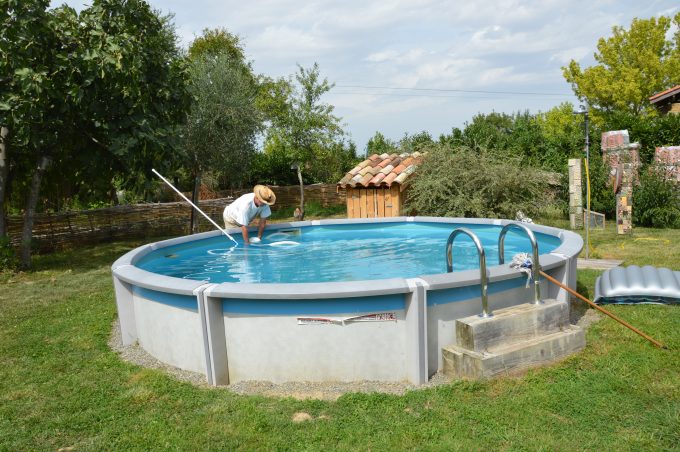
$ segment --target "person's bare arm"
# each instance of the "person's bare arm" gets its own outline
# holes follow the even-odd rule
[[[260,239],[261,239],[266,225],[267,220],[263,218],[260,218],[259,222],[258,237]]]
[[[249,244],[249,237],[248,233],[247,226],[241,226],[241,230],[244,244],[247,245]]]

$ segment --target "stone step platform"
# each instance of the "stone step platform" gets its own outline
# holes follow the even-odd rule
[[[453,378],[465,378],[478,379],[517,372],[527,368],[552,362],[583,349],[585,345],[585,332],[578,327],[569,324],[569,307],[567,303],[547,298],[539,304],[524,304],[494,311],[492,317],[470,316],[456,321],[456,344],[443,348],[442,353],[445,374]]]
[[[453,345],[443,348],[443,373],[451,378],[482,379],[502,375],[509,375],[520,372],[526,369],[554,362],[579,351],[585,347],[585,335],[583,330],[576,326],[571,326],[564,330],[533,338],[504,347],[500,347],[488,352],[476,352]]]
[[[561,302],[554,299],[547,299],[538,304],[523,304],[494,311],[492,317],[470,316],[456,321],[456,344],[463,348],[478,352],[482,352],[494,347],[503,346],[537,337],[541,335],[562,330],[569,326],[569,305],[565,302]]]

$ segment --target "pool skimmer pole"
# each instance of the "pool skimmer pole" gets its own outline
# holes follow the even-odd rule
[[[188,203],[201,214],[218,229],[238,246],[238,242],[228,233],[222,228],[189,199],[170,183],[170,182],[154,169],[150,170],[155,174],[169,186],[178,194]]]

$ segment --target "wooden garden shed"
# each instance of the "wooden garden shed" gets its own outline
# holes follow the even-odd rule
[[[403,215],[404,194],[411,176],[424,155],[416,152],[411,154],[407,153],[399,154],[374,154],[359,164],[345,175],[337,185],[346,190],[346,199],[348,218],[394,217]]]

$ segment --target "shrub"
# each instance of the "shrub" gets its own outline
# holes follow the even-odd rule
[[[543,172],[530,167],[521,165],[519,158],[499,155],[485,150],[473,150],[467,147],[450,148],[442,145],[432,145],[427,150],[428,154],[415,173],[413,183],[409,190],[405,208],[409,211],[421,215],[467,217],[514,218],[518,209],[530,216],[536,215],[544,207],[550,203],[550,198],[545,195],[549,190],[547,175]]]
[[[612,188],[609,184],[609,168],[605,165],[601,155],[598,151],[590,153],[589,172],[591,196],[591,210],[605,214],[607,218],[614,218],[616,213],[616,196]],[[585,172],[583,172],[583,207],[585,208],[587,202]]]
[[[633,194],[633,220],[635,225],[662,228],[680,228],[680,187],[651,168],[640,176],[640,185],[634,187]]]
[[[0,236],[0,270],[12,270],[17,268],[18,262],[15,250],[10,243],[9,237],[5,236]]]

